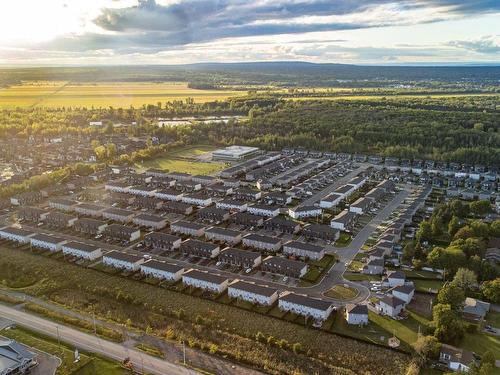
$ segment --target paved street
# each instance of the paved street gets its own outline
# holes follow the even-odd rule
[[[56,338],[58,333],[61,340],[80,349],[100,354],[118,361],[121,361],[128,356],[136,369],[142,369],[149,373],[160,375],[170,374],[175,375],[194,375],[200,373],[189,369],[143,353],[137,350],[128,348],[121,344],[113,343],[65,326],[56,323],[51,321],[4,305],[0,305],[0,316],[10,320],[21,326],[25,327],[40,333]]]

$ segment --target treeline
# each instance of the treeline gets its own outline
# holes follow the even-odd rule
[[[464,163],[494,165],[500,165],[500,140],[498,120],[496,114],[449,111],[438,111],[402,108],[389,105],[376,107],[359,103],[341,102],[319,101],[278,102],[266,108],[255,106],[249,111],[250,119],[248,123],[235,123],[224,126],[208,124],[190,130],[209,139],[214,139],[223,144],[243,143],[269,149],[280,149],[284,147],[300,147],[328,151],[374,154],[413,159],[417,158],[447,161],[451,160]]]

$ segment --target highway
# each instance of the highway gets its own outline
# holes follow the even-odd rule
[[[155,357],[150,356],[137,350],[128,348],[120,344],[108,341],[56,323],[51,321],[4,305],[0,305],[0,316],[12,321],[19,325],[57,339],[59,334],[60,340],[82,350],[100,354],[104,356],[121,362],[123,359],[128,357],[137,371],[160,375],[170,374],[175,375],[198,375],[199,372],[166,361]]]

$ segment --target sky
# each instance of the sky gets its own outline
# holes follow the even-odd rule
[[[500,0],[362,0],[135,0],[2,0],[0,4],[0,64],[13,65],[174,64],[209,62],[274,61],[304,61],[324,63],[373,64],[433,64],[500,63]]]

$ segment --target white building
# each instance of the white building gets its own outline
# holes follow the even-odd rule
[[[392,295],[397,298],[404,301],[406,305],[407,304],[410,303],[413,298],[415,290],[415,287],[412,285],[403,285],[399,286],[396,286],[396,287],[392,289]]]
[[[345,309],[346,315],[346,320],[348,324],[357,325],[368,325],[368,309],[367,305],[348,304]]]
[[[236,280],[228,286],[228,294],[230,298],[235,298],[257,304],[269,306],[273,304],[277,300],[279,295],[277,290],[273,288],[239,280]]]
[[[356,219],[356,214],[350,211],[346,210],[345,210],[336,216],[331,220],[330,225],[332,228],[344,231],[349,230],[352,228]]]
[[[179,201],[182,199],[183,193],[173,189],[162,189],[164,190],[157,191],[154,193],[155,197],[164,200],[175,201]]]
[[[201,193],[195,193],[191,194],[187,194],[185,195],[181,198],[182,202],[190,204],[197,206],[201,206],[206,207],[212,204],[212,198]]]
[[[216,203],[216,208],[219,208],[227,210],[235,210],[241,212],[247,211],[248,205],[246,202],[244,202],[237,200],[222,200],[217,202]]]
[[[390,287],[393,287],[405,285],[406,280],[406,276],[404,272],[400,271],[390,271],[387,276],[383,283],[384,284]]]
[[[18,228],[12,227],[5,227],[1,229],[0,230],[0,238],[15,242],[17,242],[21,244],[25,244],[30,243],[30,237],[34,235],[34,233],[29,231]]]
[[[63,238],[45,234],[36,234],[30,238],[30,242],[32,247],[48,250],[52,252],[57,252],[61,250],[63,243],[64,245],[67,241]]]
[[[94,260],[102,256],[102,249],[98,247],[89,244],[72,241],[67,243],[62,246],[62,250],[63,254],[73,256],[87,260]]]
[[[295,219],[301,219],[313,217],[317,217],[322,215],[322,208],[314,206],[300,206],[298,207],[289,209],[288,212],[289,216]]]
[[[212,152],[213,159],[220,160],[227,160],[236,161],[255,154],[259,151],[259,148],[255,147],[240,146],[235,145],[224,148],[216,150]]]
[[[296,241],[289,241],[283,245],[283,253],[289,255],[307,258],[314,260],[319,260],[323,258],[325,254],[325,248],[321,246],[314,245],[307,243]]]
[[[166,227],[167,225],[167,219],[163,217],[159,216],[142,213],[133,218],[132,222],[137,225],[146,227],[151,228],[157,230],[159,230]]]
[[[142,257],[117,251],[110,251],[103,256],[103,265],[110,266],[115,268],[124,269],[130,271],[138,271],[141,264],[145,262],[145,259]]]
[[[128,183],[123,181],[117,180],[119,181],[110,181],[106,183],[105,184],[105,190],[112,191],[110,192],[125,193],[129,193],[129,190],[131,186],[132,185]]]
[[[289,293],[279,298],[279,309],[283,311],[288,311],[300,315],[313,318],[318,321],[323,321],[327,319],[333,310],[334,308],[333,303],[323,300],[309,297],[305,295]]]
[[[357,199],[355,202],[350,205],[349,210],[349,211],[359,215],[366,213],[373,204],[373,200],[365,197],[364,197]]]
[[[194,269],[191,269],[183,274],[182,279],[184,284],[197,288],[217,293],[221,293],[228,288],[228,279],[224,277],[210,273]]]
[[[440,352],[439,361],[447,365],[448,368],[452,370],[457,372],[461,372],[465,373],[469,371],[471,366],[474,362],[474,356],[472,352],[446,344],[442,344]]]
[[[135,215],[134,211],[126,210],[118,208],[114,208],[112,207],[103,211],[102,214],[103,218],[123,223],[130,223]]]
[[[152,259],[140,265],[140,269],[142,274],[159,279],[171,281],[176,281],[180,280],[184,271],[183,267],[173,264]]]
[[[156,188],[152,187],[149,187],[145,185],[135,185],[137,186],[132,186],[128,189],[129,194],[145,197],[152,197],[154,196],[156,192]]]
[[[252,214],[260,216],[270,217],[274,217],[279,215],[280,211],[280,207],[272,205],[257,204],[253,204],[253,205],[248,206],[247,211]]]
[[[325,197],[320,200],[320,207],[323,208],[330,209],[337,206],[343,199],[344,197],[343,195],[335,193],[330,193]]]
[[[378,310],[381,314],[387,315],[394,318],[400,314],[403,309],[405,305],[404,301],[398,298],[391,295],[385,295],[379,302],[377,306]]]

